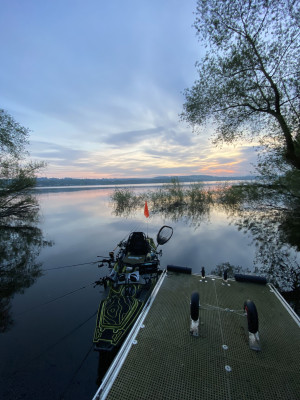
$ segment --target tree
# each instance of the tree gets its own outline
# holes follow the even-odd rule
[[[44,165],[43,163],[29,162],[26,158],[28,154],[25,147],[28,143],[29,130],[19,124],[4,110],[0,109],[0,224],[1,226],[19,223],[30,222],[36,220],[38,213],[38,204],[31,192],[36,180],[35,175]]]
[[[10,303],[15,293],[23,293],[25,289],[32,285],[41,274],[40,265],[35,260],[43,246],[53,244],[44,240],[42,232],[33,222],[37,221],[39,208],[36,198],[32,195],[32,189],[35,185],[35,174],[45,164],[28,161],[26,147],[28,143],[29,130],[21,126],[4,110],[0,109],[0,235],[1,239],[0,244],[0,333],[8,330],[13,323],[10,311]]]
[[[197,63],[199,78],[190,89],[186,89],[185,94],[186,100],[182,117],[195,128],[211,121],[216,125],[216,142],[230,142],[242,138],[258,138],[264,143],[280,151],[286,162],[296,169],[300,170],[300,89],[299,84],[300,46],[299,41],[300,9],[299,2],[295,0],[198,0],[195,26],[200,40],[204,40],[208,50],[202,61]]]

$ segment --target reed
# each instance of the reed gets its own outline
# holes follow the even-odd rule
[[[127,188],[124,189],[116,188],[111,198],[115,206],[115,211],[119,214],[127,214],[144,205],[146,199],[153,213],[172,213],[176,212],[176,215],[185,215],[208,213],[210,205],[213,203],[213,197],[211,192],[204,189],[204,186],[200,183],[191,184],[190,186],[186,187],[179,182],[178,178],[172,178],[171,182],[153,190],[145,193],[135,193],[133,189]]]

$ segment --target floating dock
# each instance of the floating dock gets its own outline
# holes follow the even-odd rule
[[[93,400],[168,400],[207,400],[258,400],[300,400],[300,320],[273,286],[223,279],[211,276],[204,278],[198,275],[189,275],[172,272],[163,272],[153,293],[106,375],[100,387],[95,395]],[[256,305],[259,322],[259,335],[260,351],[250,350],[247,315],[244,310],[244,302],[250,298]],[[191,294],[195,291],[199,293],[199,318],[198,337],[190,334],[191,321],[190,312]]]

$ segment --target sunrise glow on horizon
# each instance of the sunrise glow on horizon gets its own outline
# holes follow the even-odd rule
[[[2,49],[3,56],[0,78],[0,107],[13,116],[17,122],[31,130],[29,150],[31,160],[44,161],[48,164],[39,176],[63,178],[121,178],[198,175],[227,176],[244,176],[253,172],[256,156],[254,148],[248,144],[218,148],[212,145],[210,139],[214,130],[213,126],[199,136],[179,118],[184,101],[183,90],[192,85],[197,78],[195,64],[204,53],[203,47],[198,41],[192,26],[195,18],[196,0],[181,1],[177,0],[142,2],[135,0],[129,3],[121,1],[103,3],[96,0],[75,3],[71,0],[47,2],[32,0],[21,2],[13,0],[2,5],[0,19],[0,31],[3,38]]]

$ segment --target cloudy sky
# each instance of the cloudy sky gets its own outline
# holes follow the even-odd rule
[[[148,177],[160,175],[183,175],[198,174],[221,175],[245,175],[252,171],[255,153],[252,147],[232,147],[214,148],[209,139],[214,129],[197,136],[179,117],[184,101],[183,91],[197,79],[195,64],[204,54],[203,45],[199,43],[192,25],[195,19],[196,0],[0,0],[1,9],[0,18],[1,52],[0,75],[0,106],[13,116],[18,122],[31,130],[29,151],[32,159],[47,161],[47,167],[41,175],[51,177]]]

